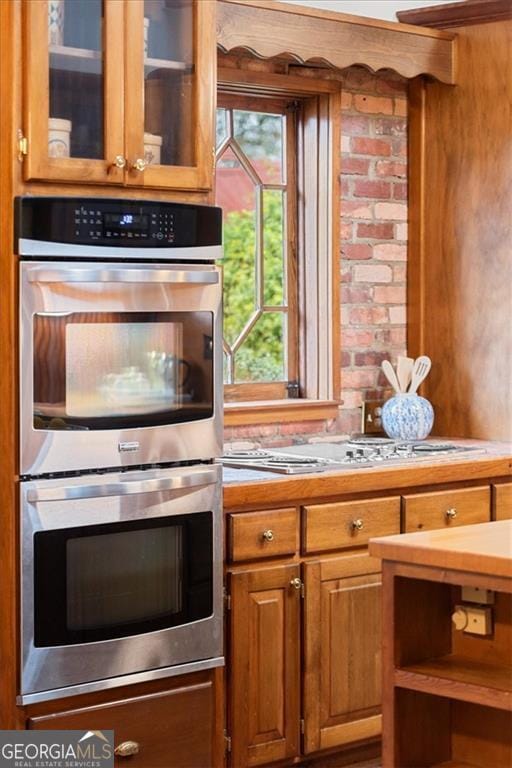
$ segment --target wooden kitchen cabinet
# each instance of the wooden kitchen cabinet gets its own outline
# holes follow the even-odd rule
[[[232,561],[239,561],[289,555],[293,555],[299,547],[298,534],[298,517],[296,508],[287,508],[278,510],[258,511],[241,515],[231,515],[229,519],[229,556]]]
[[[381,699],[381,586],[380,561],[362,554],[356,556],[322,560],[305,564],[305,601],[304,624],[305,651],[304,702],[304,750],[306,754],[379,736],[381,729],[380,703]]]
[[[282,760],[288,765],[301,754],[313,758],[327,751],[349,748],[372,749],[381,734],[381,561],[368,555],[368,539],[396,534],[403,530],[423,530],[452,527],[491,520],[491,483],[468,487],[424,488],[418,493],[391,492],[368,498],[342,498],[312,504],[310,499],[300,507],[301,527],[297,518],[300,499],[291,498],[292,506],[228,513],[228,588],[229,592],[228,711],[228,734],[231,740],[230,768],[270,764]],[[505,483],[496,494],[496,499],[506,499]],[[282,558],[275,566],[269,568],[269,558]],[[241,560],[254,561],[244,571]],[[263,536],[269,530],[274,535],[269,539]],[[455,509],[455,516],[445,513]]]
[[[512,483],[501,483],[493,486],[493,495],[494,519],[497,520],[512,519]]]
[[[387,498],[369,499],[329,504],[308,505],[303,507],[304,535],[303,551],[307,553],[366,546],[371,537],[389,535],[400,532],[400,498],[396,496]]]
[[[78,709],[31,717],[28,722],[28,729],[97,730],[114,730],[116,749],[129,750],[124,756],[116,756],[116,768],[128,763],[133,768],[209,768],[215,764],[214,709],[215,705],[213,680],[202,680],[168,690],[111,702],[82,707]],[[136,754],[129,752],[135,748],[127,742],[135,743]]]
[[[424,530],[428,530],[487,522],[491,520],[491,495],[489,486],[466,488],[449,491],[441,491],[408,495],[404,496],[404,529],[406,533]]]
[[[215,3],[201,0],[62,0],[52,3],[23,0],[24,55],[24,134],[27,140],[24,170],[25,179],[147,187],[204,190],[211,188],[213,173],[213,137],[215,82]]]
[[[489,521],[491,512],[491,484],[468,487],[423,488],[417,493],[392,491],[367,498],[309,499],[300,508],[300,527],[297,518],[301,499],[290,497],[291,506],[228,513],[227,537],[229,602],[228,701],[228,732],[231,742],[230,768],[243,768],[283,761],[288,765],[300,754],[315,760],[317,755],[339,749],[373,749],[381,733],[381,561],[368,555],[368,539],[399,534],[401,530],[429,530]],[[494,496],[506,501],[505,483]],[[268,568],[271,556],[278,563]],[[244,570],[243,560],[253,561]],[[270,539],[263,536],[270,531],[274,534]],[[455,509],[455,516],[445,513]]]
[[[298,565],[291,564],[234,573],[230,577],[231,598],[230,675],[229,706],[232,750],[231,765],[236,768],[266,764],[296,756],[300,751],[300,609],[301,595]]]

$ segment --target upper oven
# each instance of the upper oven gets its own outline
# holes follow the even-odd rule
[[[16,237],[20,259],[20,475],[33,476],[135,465],[204,461],[221,454],[222,437],[222,296],[220,272],[214,261],[221,256],[221,221],[219,208],[186,204],[83,198],[18,198],[16,202]]]
[[[21,475],[39,475],[49,473],[158,463],[208,460],[222,453],[221,288],[219,270],[213,265],[187,265],[140,263],[50,262],[21,261],[21,364],[20,379]]]

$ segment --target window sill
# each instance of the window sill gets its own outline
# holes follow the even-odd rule
[[[224,426],[241,426],[282,422],[306,421],[336,418],[341,401],[325,401],[301,399],[286,399],[286,400],[239,402],[225,402],[224,407]]]

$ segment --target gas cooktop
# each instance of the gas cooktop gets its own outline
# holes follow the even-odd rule
[[[383,438],[374,438],[362,436],[340,443],[322,443],[292,446],[281,451],[267,450],[251,450],[227,452],[221,459],[222,465],[238,468],[254,469],[284,474],[300,474],[330,470],[350,469],[424,461],[433,459],[448,460],[469,453],[485,453],[485,450],[477,446],[463,446],[441,441],[406,442]]]

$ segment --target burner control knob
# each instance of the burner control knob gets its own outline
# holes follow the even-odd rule
[[[354,451],[352,450],[347,450],[345,456],[346,454],[346,458],[349,459],[349,460],[354,458]]]
[[[274,537],[274,535],[272,530],[268,529],[263,532],[262,535],[263,540],[268,542],[273,541]]]
[[[356,450],[356,457],[364,458],[365,457],[365,453],[364,449],[360,449],[362,448]]]

